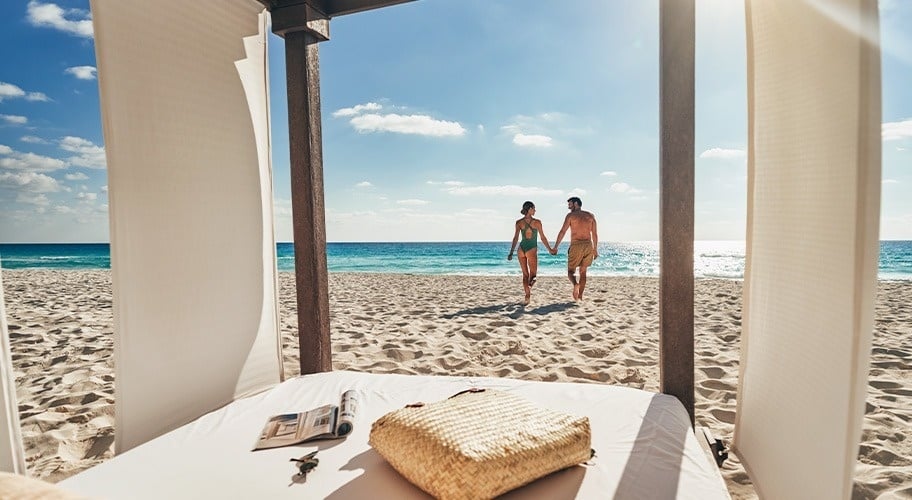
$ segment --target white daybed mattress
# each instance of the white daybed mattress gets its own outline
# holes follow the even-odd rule
[[[598,452],[591,465],[562,470],[510,493],[505,498],[591,498],[650,499],[682,498],[707,500],[729,497],[719,472],[704,452],[691,429],[685,408],[674,397],[628,388],[604,385],[521,381],[512,379],[364,374],[352,372],[333,372],[304,376],[287,381],[262,394],[234,402],[199,419],[59,483],[63,489],[93,497],[114,499],[239,498],[280,499],[284,498],[395,499],[428,498],[426,494],[406,481],[367,444],[371,422],[389,411],[417,401],[429,402],[443,399],[469,387],[490,387],[517,394],[545,407],[590,417],[593,448]],[[362,395],[355,431],[343,440],[319,442],[268,450],[250,451],[268,417],[282,413],[301,411],[337,401],[342,391],[356,388]],[[296,469],[289,459],[318,449],[320,464],[303,482],[293,482]]]

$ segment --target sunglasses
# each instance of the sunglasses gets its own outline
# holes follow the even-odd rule
[[[300,458],[293,458],[289,460],[296,463],[299,470],[299,475],[303,477],[305,480],[308,473],[318,466],[319,462],[319,458],[315,458],[318,451],[315,451]]]

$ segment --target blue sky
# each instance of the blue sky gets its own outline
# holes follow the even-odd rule
[[[653,240],[658,239],[658,1],[600,0],[564,2],[559,10],[546,0],[421,0],[408,4],[331,20],[331,40],[320,44],[327,232],[328,241],[468,241],[509,240],[523,200],[534,200],[547,235],[553,240],[566,212],[566,197],[577,194],[597,217],[602,241]],[[90,14],[87,0],[45,1],[0,1],[0,209],[0,242],[91,242],[108,240],[107,186]],[[703,240],[743,240],[746,209],[746,114],[744,3],[733,0],[697,0],[696,237]],[[912,2],[881,0],[883,59],[883,150],[882,239],[912,239],[912,29]],[[283,41],[272,36],[270,54],[277,239],[291,241]]]

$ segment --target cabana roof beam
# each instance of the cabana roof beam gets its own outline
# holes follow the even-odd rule
[[[269,10],[273,12],[279,9],[306,5],[320,12],[328,18],[361,12],[413,1],[415,0],[257,0]]]

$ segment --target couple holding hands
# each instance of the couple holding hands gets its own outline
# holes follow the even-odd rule
[[[523,275],[523,286],[525,294],[524,304],[528,304],[531,296],[531,288],[535,283],[538,264],[537,241],[539,237],[551,255],[556,255],[558,247],[567,230],[571,231],[571,242],[568,254],[568,277],[573,287],[573,298],[578,301],[583,299],[583,293],[585,288],[587,268],[598,255],[597,249],[598,241],[596,219],[592,213],[581,210],[582,202],[579,197],[572,197],[567,200],[569,212],[557,237],[555,244],[551,247],[543,231],[541,220],[534,218],[535,206],[531,201],[524,202],[521,212],[525,216],[515,222],[515,232],[507,260],[512,260],[514,251],[519,241],[518,258]],[[578,281],[575,273],[578,267],[580,275]]]

